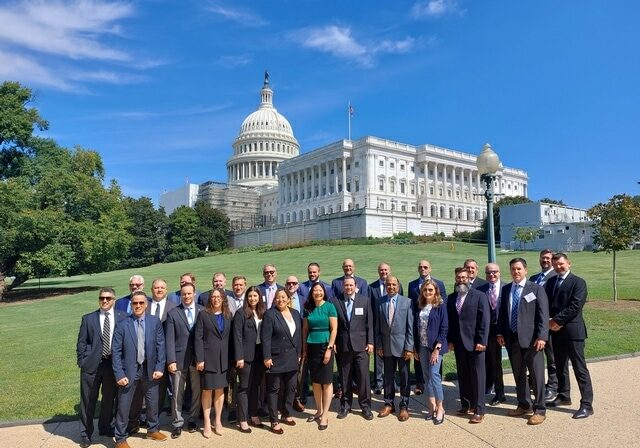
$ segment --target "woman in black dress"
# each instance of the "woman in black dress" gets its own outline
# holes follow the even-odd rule
[[[293,427],[296,423],[291,417],[296,386],[296,375],[301,354],[302,342],[302,321],[298,311],[290,307],[291,301],[290,293],[283,288],[279,288],[276,292],[274,298],[274,307],[265,312],[261,330],[261,338],[263,351],[264,363],[267,370],[265,375],[266,379],[269,413],[271,424],[271,431],[276,434],[284,434],[280,422]],[[283,393],[282,420],[278,421],[278,396],[282,388]]]
[[[203,436],[209,438],[212,434],[211,420],[212,394],[215,410],[215,422],[214,431],[217,435],[221,435],[222,431],[221,417],[224,400],[224,387],[228,386],[227,373],[229,366],[229,340],[231,332],[232,315],[228,307],[226,295],[223,289],[217,288],[210,291],[208,301],[203,312],[198,313],[195,331],[195,338],[194,342],[196,359],[196,368],[201,374],[201,398],[204,417]]]
[[[264,377],[264,369],[262,347],[260,337],[260,329],[265,310],[265,305],[261,298],[261,292],[259,288],[252,286],[246,290],[243,308],[237,311],[233,320],[233,336],[236,358],[235,362],[240,378],[237,396],[237,411],[241,431],[250,434],[251,430],[247,423],[247,417],[251,417],[251,426],[260,426],[261,422],[258,416],[258,389]]]

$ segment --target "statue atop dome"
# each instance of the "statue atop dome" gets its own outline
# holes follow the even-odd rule
[[[264,75],[264,86],[268,86],[269,84],[270,78],[269,74],[267,70],[265,70]]]

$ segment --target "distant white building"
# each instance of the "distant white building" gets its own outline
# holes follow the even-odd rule
[[[520,248],[536,250],[541,250],[546,248],[556,251],[566,252],[588,250],[593,249],[593,234],[592,223],[588,220],[586,210],[578,208],[541,202],[525,203],[500,207],[500,244],[503,249],[515,250]],[[523,245],[516,238],[516,232],[518,228],[524,228],[537,231],[534,242]]]
[[[164,208],[167,215],[171,214],[178,207],[185,205],[191,207],[193,207],[198,198],[199,186],[196,184],[187,183],[176,190],[163,192],[160,197],[159,205]]]

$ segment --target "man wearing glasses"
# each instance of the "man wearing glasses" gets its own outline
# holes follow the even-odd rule
[[[118,299],[115,304],[115,309],[117,310],[126,312],[127,314],[131,314],[132,310],[131,305],[131,298],[133,293],[137,291],[143,291],[144,287],[144,278],[140,275],[133,275],[129,280],[129,286],[130,294]]]
[[[116,448],[128,448],[127,437],[138,426],[139,410],[134,409],[130,414],[133,398],[137,388],[142,388],[146,403],[146,412],[148,427],[146,438],[158,441],[166,440],[167,436],[159,431],[159,414],[158,391],[159,381],[163,375],[166,360],[165,341],[162,324],[158,318],[153,315],[145,313],[148,303],[145,294],[141,291],[132,292],[131,298],[132,314],[128,319],[124,319],[116,328],[114,333],[112,350],[113,354],[112,365],[118,389],[118,406],[115,429]]]
[[[190,272],[188,272],[181,275],[179,281],[180,288],[176,291],[169,294],[167,300],[176,304],[177,305],[181,305],[181,288],[187,284],[191,284],[195,288],[196,282],[196,278],[194,274]],[[195,290],[194,297],[198,297],[201,293],[196,289]]]
[[[263,267],[263,277],[265,281],[257,286],[261,290],[262,298],[266,305],[266,309],[270,309],[273,304],[273,300],[277,289],[283,287],[276,283],[277,275],[277,270],[274,264],[265,264]]]
[[[101,387],[102,395],[100,414],[98,426],[100,436],[113,437],[113,431],[111,427],[116,391],[116,384],[112,368],[111,353],[112,338],[116,324],[127,317],[125,312],[114,310],[115,292],[112,288],[102,288],[99,292],[99,309],[83,316],[80,327],[77,342],[77,363],[81,370],[80,424],[81,447],[86,448],[91,445],[96,404]]]

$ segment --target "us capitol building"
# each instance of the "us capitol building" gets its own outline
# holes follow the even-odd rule
[[[301,241],[363,237],[385,237],[401,232],[430,235],[441,232],[449,236],[455,231],[473,231],[478,229],[487,212],[475,155],[427,144],[416,146],[371,136],[355,140],[341,140],[302,154],[290,123],[273,105],[273,92],[266,72],[259,107],[244,120],[233,144],[233,153],[226,163],[228,183],[210,181],[199,185],[188,184],[181,188],[161,195],[160,203],[169,214],[180,205],[193,205],[196,200],[203,200],[224,211],[231,220],[233,247],[293,243]],[[494,189],[496,194],[506,196],[527,196],[528,174],[523,170],[501,166],[497,173]]]

